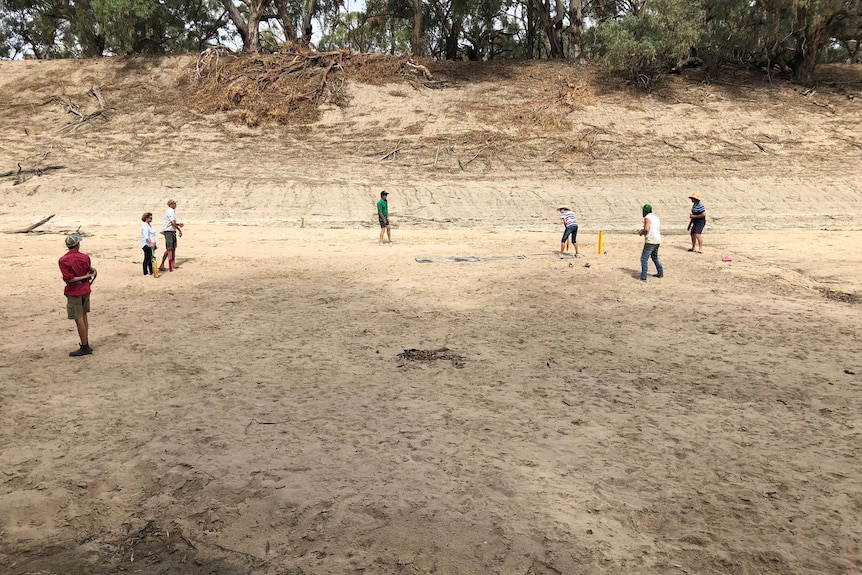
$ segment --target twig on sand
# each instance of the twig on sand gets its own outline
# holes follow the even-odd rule
[[[286,423],[289,421],[257,421],[256,419],[252,419],[247,425],[245,429],[245,434],[247,435],[250,427],[254,424],[263,425],[276,425]]]
[[[462,170],[474,160],[478,157],[481,152],[485,150],[488,146],[484,146],[478,150],[474,156],[470,158],[470,159],[463,163],[462,163],[459,158],[459,166]]]

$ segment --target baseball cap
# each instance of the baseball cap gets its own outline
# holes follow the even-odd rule
[[[382,192],[381,190],[381,197],[383,196],[387,196],[389,193],[387,191],[383,190]]]
[[[651,204],[647,203],[642,206],[642,210],[648,212],[652,212],[653,208],[652,208]]]
[[[65,240],[65,244],[67,248],[71,249],[79,244],[82,238],[75,234],[71,234],[66,236]]]

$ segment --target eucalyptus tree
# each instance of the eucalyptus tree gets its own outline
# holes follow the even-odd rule
[[[616,3],[618,8],[622,5],[627,11],[623,14],[607,11],[602,14],[605,19],[597,28],[600,58],[608,68],[623,73],[643,86],[648,87],[658,75],[670,70],[689,57],[701,42],[703,36],[705,13],[702,0],[654,0],[650,2]]]
[[[849,49],[853,40],[862,36],[862,0],[721,0],[707,3],[706,33],[701,52],[708,61],[716,65],[727,62],[764,69],[768,72],[786,73],[799,83],[810,84],[814,83],[816,66],[824,60],[830,47],[837,43],[846,42]]]
[[[13,46],[18,50],[39,59],[75,56],[102,56],[105,50],[105,39],[97,25],[90,0],[4,0],[0,6],[3,18],[5,32]]]

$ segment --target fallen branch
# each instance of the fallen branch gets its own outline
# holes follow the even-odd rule
[[[462,170],[474,160],[478,157],[481,152],[489,146],[484,146],[478,150],[474,156],[467,161],[463,163],[462,164],[459,158],[459,165]]]
[[[424,66],[420,65],[408,61],[404,63],[408,68],[415,72],[421,72],[427,80],[433,80],[433,77],[429,70]]]
[[[55,96],[45,101],[42,105],[56,102],[66,107],[68,112],[78,116],[79,118],[83,116],[78,106],[69,100],[67,100],[59,96]]]
[[[401,141],[400,138],[394,149],[382,157],[381,156],[380,161],[382,161],[395,154],[401,149]]]
[[[58,129],[59,132],[70,132],[75,130],[86,123],[95,118],[99,117],[103,117],[107,121],[106,110],[99,110],[83,117],[79,120],[72,124],[68,124]]]
[[[836,114],[837,113],[833,107],[827,103],[820,103],[816,101],[812,100],[810,101],[816,106],[828,109],[832,114]]]
[[[666,145],[674,149],[680,150],[684,150],[683,149],[682,147],[671,143],[666,140],[662,140]]]
[[[761,152],[765,153],[769,153],[769,150],[765,148],[766,147],[757,142],[753,142],[759,149]]]
[[[54,165],[41,168],[23,169],[18,163],[18,170],[11,171],[0,173],[0,178],[7,177],[13,177],[20,178],[25,174],[40,176],[46,172],[65,168],[65,166]]]
[[[90,94],[96,98],[100,106],[100,110],[104,110],[106,107],[105,103],[98,86],[91,87]]]
[[[20,230],[5,232],[10,234],[13,233],[28,233],[34,230],[42,225],[46,223],[53,218],[55,214],[53,214],[26,228]]]

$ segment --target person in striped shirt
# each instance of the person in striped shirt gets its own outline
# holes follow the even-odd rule
[[[691,235],[691,248],[687,251],[691,252],[702,253],[703,245],[702,233],[706,224],[706,208],[696,192],[688,197],[692,202],[690,221],[688,225],[688,229]]]
[[[580,257],[577,240],[578,224],[572,211],[566,205],[561,205],[558,209],[561,215],[561,219],[565,229],[561,242],[561,247],[559,255],[561,259],[565,257],[565,252],[567,240],[571,237],[571,242],[574,247],[575,251],[574,257]]]

